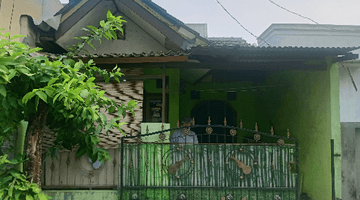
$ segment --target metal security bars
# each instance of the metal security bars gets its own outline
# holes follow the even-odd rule
[[[287,199],[292,200],[299,199],[299,185],[298,140],[290,137],[283,137],[274,135],[272,130],[270,134],[257,131],[257,124],[254,131],[240,127],[233,127],[224,125],[212,125],[197,125],[166,130],[136,136],[124,137],[119,149],[121,158],[120,169],[120,200],[127,200],[205,200],[250,200],[271,199],[282,200]],[[165,143],[166,135],[170,131],[181,131],[185,142],[181,143]],[[191,143],[186,142],[189,129],[194,130],[203,130],[203,133],[196,132],[199,143],[195,143],[193,139]],[[159,139],[149,142],[146,138],[155,136]],[[220,134],[212,132],[214,130],[222,130]]]

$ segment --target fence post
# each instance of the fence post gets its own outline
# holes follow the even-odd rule
[[[332,181],[332,200],[335,200],[335,173],[334,158],[334,139],[331,139],[331,165]]]

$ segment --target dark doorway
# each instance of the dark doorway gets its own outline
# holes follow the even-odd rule
[[[213,125],[224,125],[224,118],[226,117],[228,127],[229,126],[236,126],[236,111],[232,108],[230,104],[225,101],[215,100],[210,100],[201,103],[192,110],[191,114],[195,119],[196,124],[201,125],[208,125],[208,117],[210,116],[212,126]],[[228,129],[218,128],[213,128],[213,133],[209,135],[205,132],[205,128],[193,128],[193,130],[198,136],[199,143],[222,143],[227,142],[225,143],[235,142],[228,132]]]

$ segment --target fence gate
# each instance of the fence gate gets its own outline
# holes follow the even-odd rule
[[[299,198],[298,140],[293,138],[285,137],[274,135],[272,130],[270,134],[257,132],[257,126],[254,131],[240,127],[231,127],[224,125],[196,125],[191,127],[171,129],[147,134],[122,138],[120,149],[121,153],[120,182],[120,199],[125,200],[255,200],[294,200]],[[199,144],[191,143],[169,143],[169,132],[180,131],[185,136],[190,133],[188,128],[192,130],[203,130],[203,134],[196,132]],[[215,129],[223,133],[214,133]]]

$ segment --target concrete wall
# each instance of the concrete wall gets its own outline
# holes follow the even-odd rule
[[[207,28],[207,24],[205,23],[186,23],[185,25],[189,27],[200,34],[200,36],[206,38],[208,37]]]
[[[303,24],[273,24],[261,34],[260,37],[267,41],[272,46],[293,46],[316,47],[347,47],[360,46],[360,26],[319,25]],[[360,122],[360,94],[356,91],[351,79],[348,69],[349,67],[357,87],[360,82],[360,63],[343,62],[343,65],[339,64],[339,77],[340,109],[340,122],[342,122],[342,126],[344,126],[348,123]],[[336,197],[342,197],[342,199],[355,199],[355,195],[350,196],[351,191],[355,186],[353,181],[347,181],[355,178],[351,174],[353,170],[352,159],[344,157],[335,157],[335,164],[336,162],[335,173],[336,177],[339,177],[340,170],[342,174],[342,182],[340,183],[339,178],[337,178],[335,187],[336,191]],[[332,136],[335,140],[335,144],[337,144],[345,138],[354,138],[354,130],[349,132],[346,126],[341,132],[341,136]],[[354,148],[350,151],[355,151],[355,145],[350,145],[347,143],[342,142],[342,153],[344,156],[348,155],[349,148]],[[341,147],[335,146],[336,152],[341,153]],[[258,39],[259,46],[265,46],[265,43]],[[360,50],[356,50],[352,53],[359,54]],[[339,191],[341,187],[343,192]],[[339,163],[342,163],[340,167]]]
[[[85,190],[86,191],[75,190],[77,191],[71,190],[66,191],[62,190],[61,191],[55,190],[48,190],[43,192],[54,200],[90,200],[94,199],[99,200],[115,200],[119,199],[118,197],[119,191],[117,190],[105,190],[97,191],[91,190],[93,191]]]
[[[360,198],[360,183],[359,179],[360,175],[360,148],[359,150],[360,145],[358,145],[360,142],[360,122],[342,122],[341,125],[342,139],[341,137],[342,143],[342,169],[348,169],[342,171],[342,199],[356,200]]]
[[[267,46],[263,41],[264,40],[267,42],[272,46],[292,46],[315,47],[347,47],[360,46],[360,26],[333,25],[295,24],[273,24],[267,28],[259,37],[263,39],[258,39],[259,46]]]
[[[338,75],[337,66],[333,65],[327,71],[299,71],[301,70],[285,71],[280,73],[274,74],[268,79],[268,83],[282,83],[289,87],[286,89],[275,91],[267,95],[265,90],[263,103],[266,108],[274,110],[275,115],[272,121],[276,132],[283,134],[285,129],[289,128],[292,136],[299,139],[300,154],[299,158],[301,181],[301,191],[306,193],[313,199],[321,200],[322,199],[331,199],[331,154],[330,139],[334,136],[340,136],[340,121],[338,120],[339,98],[337,94],[338,88],[337,80]],[[335,139],[335,153],[339,153],[340,149],[339,139]],[[337,185],[339,188],[340,175],[336,174]],[[270,95],[281,99],[281,101],[270,98]],[[337,189],[337,197],[342,196]],[[336,165],[340,164],[338,159]],[[277,132],[276,128],[281,130]]]
[[[340,125],[339,112],[339,84],[338,66],[334,64],[326,70],[321,71],[309,70],[305,71],[299,70],[284,71],[269,73],[268,77],[266,81],[266,85],[279,85],[283,87],[269,88],[263,90],[248,92],[237,92],[237,101],[229,101],[230,105],[237,111],[237,119],[243,119],[244,128],[253,129],[256,121],[260,131],[269,132],[270,126],[274,126],[275,134],[278,135],[286,136],[286,130],[290,129],[291,136],[299,139],[300,154],[299,159],[301,183],[301,191],[307,193],[312,199],[323,200],[331,199],[331,152],[330,139],[335,139],[335,153],[340,154],[341,150]],[[200,92],[201,100],[191,100],[190,95],[191,90],[226,88],[236,87],[241,88],[252,86],[251,83],[231,83],[227,84],[215,83],[202,83],[194,86],[188,85],[185,93],[180,95],[180,102],[187,102],[180,104],[180,116],[190,115],[192,110],[198,103],[208,100],[226,100],[226,92],[218,93],[204,92]],[[338,198],[341,197],[341,167],[340,158],[335,158],[336,172],[336,194]]]
[[[349,67],[355,81],[356,86],[360,89],[360,85],[358,85],[360,82],[360,64],[356,64],[358,65],[354,67],[352,66],[355,64],[351,65],[347,63],[343,63],[344,67],[341,65],[339,65],[340,87],[340,108],[341,114],[340,121],[343,122],[360,122],[360,93],[356,91],[351,79],[351,77],[348,70],[347,71],[347,67]]]

